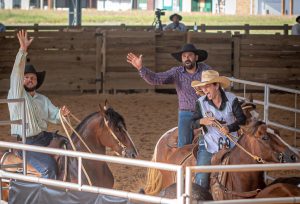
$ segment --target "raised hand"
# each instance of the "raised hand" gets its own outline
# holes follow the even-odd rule
[[[33,40],[33,38],[28,39],[27,31],[26,30],[22,30],[18,32],[17,35],[20,45],[20,49],[21,49],[26,52],[27,52],[28,47],[29,47]]]
[[[140,70],[141,69],[143,65],[142,64],[142,54],[141,56],[140,54],[138,58],[135,54],[131,53],[128,53],[127,58],[127,62],[133,65],[136,69]]]

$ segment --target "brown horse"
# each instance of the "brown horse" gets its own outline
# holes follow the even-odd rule
[[[269,129],[267,127],[262,121],[253,121],[247,128],[244,134],[238,139],[238,145],[234,146],[229,152],[221,152],[215,155],[212,159],[212,165],[227,164],[225,165],[244,164],[271,163],[296,162],[300,156],[275,133]],[[255,197],[259,191],[265,187],[264,178],[264,171],[259,171],[257,172],[235,172],[221,173],[217,172],[211,174],[211,190],[214,200],[228,199],[245,198]]]
[[[86,147],[74,132],[71,136],[72,140],[77,151],[88,152],[87,146],[91,151],[92,153],[101,154],[106,154],[106,147],[108,147],[119,155],[130,158],[136,158],[138,154],[137,150],[127,131],[126,125],[123,117],[111,107],[109,107],[106,100],[104,108],[100,105],[100,111],[91,114],[84,119],[75,129],[86,143],[87,147]],[[114,184],[114,177],[106,162],[90,160],[83,160],[83,166],[87,173],[87,177],[83,171],[82,174],[82,184],[90,184],[101,187],[112,188]],[[67,181],[77,182],[78,167],[76,158],[67,158]],[[58,157],[58,177],[61,181],[65,175],[64,168],[65,170],[65,157]],[[65,141],[65,138],[58,137],[54,139],[52,144],[52,147],[61,144],[61,141]],[[71,144],[67,140],[67,149],[72,150]],[[58,143],[54,146],[53,143]]]
[[[195,138],[193,144],[186,145],[181,148],[177,148],[178,131],[177,127],[174,127],[161,136],[159,140],[156,145],[152,159],[152,161],[159,162],[175,164],[186,166],[196,166],[196,160],[193,155],[193,151],[194,147],[197,147],[197,138]],[[175,182],[175,173],[169,171],[154,169],[149,169],[148,171],[146,184],[145,189],[146,194],[155,195],[159,193],[161,189],[163,189],[169,186]],[[255,110],[257,106],[250,101],[240,101],[243,111],[247,118],[246,124],[249,124],[252,119],[257,117],[258,115]],[[199,135],[201,130],[196,130],[193,135]]]

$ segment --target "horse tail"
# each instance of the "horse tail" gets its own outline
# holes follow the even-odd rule
[[[160,171],[160,170],[152,168],[149,168],[147,174],[147,178],[146,185],[144,190],[147,195],[155,195],[159,193],[162,187],[162,181],[163,181],[161,172]],[[151,161],[156,161],[154,155]]]
[[[159,193],[162,188],[163,184],[163,176],[160,170],[159,169],[149,168],[147,172],[147,176],[146,185],[144,190],[147,195],[155,195]],[[172,132],[178,128],[176,127],[174,127],[166,132],[165,134],[161,136],[156,145],[154,151],[151,161],[156,162],[157,162],[157,157],[158,147],[164,137]]]

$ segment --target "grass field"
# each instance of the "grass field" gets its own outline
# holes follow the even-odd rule
[[[192,13],[179,13],[184,17],[182,22],[188,25],[194,25],[195,21],[198,25],[202,24],[211,25],[242,25],[246,24],[255,25],[280,25],[287,24],[291,25],[295,23],[295,16],[251,16],[213,15],[194,12]],[[154,11],[137,11],[115,12],[102,12],[94,10],[83,10],[82,15],[82,25],[118,25],[122,24],[129,25],[151,25],[154,19]],[[68,11],[58,11],[36,10],[24,11],[26,10],[0,10],[0,22],[6,25],[31,25],[36,23],[42,25],[68,25]],[[166,15],[161,18],[163,24],[170,23],[168,18],[171,12],[166,12]]]

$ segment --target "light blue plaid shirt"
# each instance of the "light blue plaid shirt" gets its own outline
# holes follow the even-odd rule
[[[55,123],[56,124],[60,122],[59,117],[59,108],[53,105],[49,99],[45,96],[36,92],[34,96],[32,96],[27,92],[26,92],[23,85],[25,64],[26,60],[27,53],[21,50],[19,50],[15,60],[14,66],[11,74],[10,81],[10,88],[7,99],[25,98],[26,122],[26,137],[34,136],[38,134],[43,131],[46,131],[48,126],[47,122]],[[10,117],[11,120],[17,120],[21,119],[22,113],[22,107],[21,103],[9,103],[9,107]],[[11,125],[11,135],[22,135],[22,125]]]

